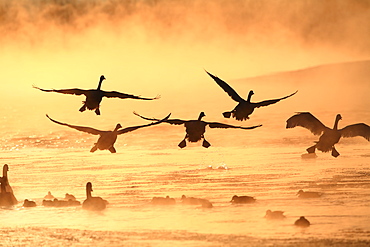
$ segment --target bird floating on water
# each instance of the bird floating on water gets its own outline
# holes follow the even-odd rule
[[[321,197],[322,193],[319,192],[307,191],[306,192],[302,190],[299,190],[297,193],[298,197],[301,198],[317,198]]]
[[[327,127],[319,120],[310,113],[308,112],[300,112],[295,115],[291,117],[287,120],[286,128],[293,128],[297,126],[301,126],[311,131],[315,135],[320,135],[319,139],[314,146],[307,148],[307,153],[315,153],[316,148],[317,149],[323,152],[327,152],[331,151],[331,156],[337,157],[341,154],[336,150],[334,145],[339,142],[341,137],[350,137],[361,136],[370,142],[370,127],[364,123],[360,123],[349,125],[341,129],[338,129],[338,123],[342,118],[340,114],[337,114],[334,124],[333,129]]]
[[[284,211],[274,211],[268,210],[267,209],[266,214],[264,217],[268,219],[283,219],[285,218]]]
[[[240,196],[234,195],[232,198],[231,203],[234,204],[244,204],[253,203],[257,200],[253,197],[249,196]]]
[[[151,201],[151,204],[156,205],[172,205],[176,204],[176,200],[173,198],[171,198],[168,196],[164,197],[153,197]]]
[[[207,199],[191,197],[187,197],[184,195],[182,195],[181,199],[183,204],[194,205],[200,205],[204,208],[211,208],[213,207],[212,203],[208,200]]]
[[[25,199],[23,205],[23,207],[36,207],[37,206],[35,202],[31,200]]]
[[[0,192],[0,206],[3,206],[8,207],[16,205],[18,202],[14,195],[12,188],[9,183],[8,176],[9,167],[6,163],[3,167],[3,175],[0,179],[1,186],[0,187],[1,191]]]
[[[294,224],[299,227],[308,227],[310,226],[310,222],[303,216],[302,216],[297,220],[296,220]]]
[[[91,192],[93,191],[91,182],[88,182],[86,185],[86,193],[87,199],[83,202],[82,207],[83,209],[95,211],[100,211],[105,209],[108,202],[100,197],[92,197]]]
[[[263,126],[259,125],[250,127],[246,127],[236,126],[215,122],[207,122],[200,120],[205,116],[205,112],[201,112],[197,120],[191,120],[171,119],[163,120],[163,122],[176,125],[180,125],[184,124],[186,129],[186,133],[185,138],[177,145],[181,148],[186,147],[186,139],[190,142],[197,142],[203,139],[202,146],[207,148],[212,145],[205,139],[204,135],[206,128],[207,124],[211,128],[223,128],[246,129],[252,129]],[[144,119],[154,121],[158,121],[158,119],[144,117],[135,112],[134,114]]]
[[[44,199],[49,200],[51,200],[55,198],[51,193],[49,190],[48,193],[45,197],[44,195]]]
[[[280,102],[278,101],[291,97],[299,91],[297,91],[287,96],[281,98],[262,101],[260,102],[251,102],[251,98],[254,93],[251,89],[248,95],[247,100],[243,99],[235,90],[224,81],[217,77],[206,71],[207,74],[214,79],[214,80],[230,97],[239,104],[231,111],[225,112],[222,115],[226,118],[234,117],[237,120],[241,121],[249,119],[249,115],[251,115],[255,109],[261,107],[266,106]]]
[[[156,125],[163,122],[167,120],[171,114],[170,114],[165,118],[149,124],[129,127],[122,129],[121,130],[122,126],[118,123],[113,131],[105,131],[99,130],[89,127],[77,126],[59,122],[51,118],[47,115],[46,115],[52,122],[72,128],[80,131],[95,135],[99,135],[100,136],[98,140],[90,151],[91,152],[95,152],[97,149],[102,150],[108,150],[112,153],[116,153],[116,149],[114,148],[114,144],[116,141],[118,135],[127,133],[136,130],[140,128]]]
[[[128,99],[128,98],[132,99],[147,100],[152,100],[160,98],[159,96],[152,98],[146,98],[129,94],[117,92],[118,91],[105,91],[101,90],[102,81],[106,79],[103,74],[100,78],[99,83],[97,89],[93,89],[87,90],[75,88],[71,89],[58,89],[60,90],[54,89],[49,90],[47,89],[42,89],[38,87],[34,86],[33,87],[42,91],[47,92],[53,92],[65,94],[78,95],[85,95],[86,97],[85,101],[83,101],[83,106],[78,110],[83,113],[86,109],[91,110],[95,110],[96,115],[100,115],[100,104],[103,98],[103,97],[112,98]]]

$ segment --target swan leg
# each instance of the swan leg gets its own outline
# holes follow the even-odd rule
[[[96,115],[100,115],[100,109],[98,107],[95,111]]]
[[[93,153],[94,152],[98,149],[96,145],[89,151]]]
[[[309,153],[315,153],[316,145],[313,146],[308,148],[305,150]]]
[[[224,112],[222,113],[225,119],[226,118],[230,118],[231,117],[231,113],[233,112]]]
[[[116,153],[116,150],[113,146],[108,149],[111,153]]]
[[[186,140],[184,139],[177,145],[181,148],[187,147],[186,146]]]
[[[210,147],[211,145],[209,142],[204,139],[203,140],[202,146],[206,148]]]
[[[336,150],[334,146],[333,146],[331,154],[333,157],[338,157],[340,155],[338,151]]]
[[[86,105],[84,104],[79,110],[80,112],[84,112],[86,109]]]

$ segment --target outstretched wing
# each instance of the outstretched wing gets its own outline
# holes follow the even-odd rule
[[[300,126],[306,128],[311,131],[314,135],[321,135],[321,133],[328,129],[325,125],[321,123],[318,119],[308,112],[300,112],[293,116],[288,119],[287,122],[286,128],[293,128],[297,126]]]
[[[295,92],[289,95],[278,99],[274,99],[262,101],[260,102],[251,103],[253,106],[258,108],[259,107],[266,106],[279,102],[279,101],[290,97],[297,93],[298,91]]]
[[[133,131],[140,128],[145,127],[146,127],[159,124],[165,121],[170,117],[171,113],[164,118],[160,120],[149,124],[137,126],[128,127],[120,130],[116,133],[121,134],[122,134]]]
[[[215,122],[208,122],[210,123],[205,122],[209,125],[210,128],[229,128],[246,129],[253,129],[259,127],[263,126],[261,125],[253,126],[249,127],[235,126],[221,123]]]
[[[82,94],[86,95],[90,90],[77,89],[78,88],[70,89],[59,89],[61,90],[53,89],[49,89],[51,90],[46,89],[42,89],[38,87],[34,86],[33,87],[33,88],[38,89],[45,92],[54,92],[66,94],[78,95],[82,95]]]
[[[59,122],[51,118],[47,115],[46,115],[52,122],[69,127],[80,131],[95,135],[99,135],[105,132],[106,131],[101,131],[93,128],[80,126],[69,125],[69,124]]]
[[[344,137],[350,137],[361,136],[370,141],[370,126],[367,125],[363,123],[357,123],[359,124],[355,124],[347,126],[342,129],[339,130],[343,138]]]
[[[213,75],[207,71],[206,72],[207,74],[214,79],[217,84],[235,101],[238,102],[242,102],[245,100],[239,96],[236,91],[232,88],[225,82],[216,76]]]
[[[103,95],[106,97],[111,98],[119,98],[124,99],[128,98],[135,99],[146,100],[150,100],[159,99],[160,97],[159,95],[153,98],[146,98],[129,94],[122,93],[114,91],[108,91],[110,92],[103,91]]]
[[[188,122],[186,120],[174,119],[168,119],[163,121],[164,122],[166,122],[171,124],[180,125],[186,123],[184,122]],[[136,115],[146,120],[155,121],[162,121],[159,119],[153,118],[149,118],[142,116],[139,114],[135,112],[132,112]]]

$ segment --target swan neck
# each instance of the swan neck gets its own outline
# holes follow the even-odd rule
[[[3,177],[7,177],[7,170],[8,172],[7,166],[4,166],[3,169]]]
[[[251,98],[253,94],[251,91],[248,95],[247,100],[247,102],[250,102],[251,100]]]
[[[97,89],[97,90],[101,90],[101,86],[103,81],[103,79],[100,79]]]
[[[87,198],[91,198],[92,197],[91,194],[91,190],[92,189],[88,188],[86,190],[86,196]]]
[[[338,125],[340,118],[337,117],[335,120],[335,121],[333,129],[336,130],[338,129]]]

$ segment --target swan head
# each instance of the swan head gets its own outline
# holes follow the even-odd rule
[[[336,119],[337,121],[342,120],[342,118],[340,114],[337,114]]]
[[[86,185],[86,190],[89,191],[93,191],[92,187],[92,183],[90,182],[89,181]]]
[[[102,81],[106,79],[103,74],[102,76],[101,74],[100,79],[100,81]]]
[[[9,171],[9,168],[7,164],[6,163],[3,167],[3,176],[7,176],[7,172]]]
[[[121,128],[123,127],[118,123],[115,128],[115,132],[116,131]]]
[[[254,94],[253,90],[249,90],[251,91],[249,92],[247,100],[249,101],[250,100],[252,95]]]
[[[201,112],[198,118],[198,120],[200,120],[205,116],[206,116],[204,112]]]

